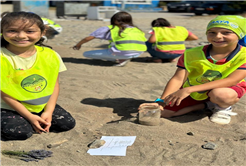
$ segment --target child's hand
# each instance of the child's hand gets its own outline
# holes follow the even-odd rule
[[[81,46],[82,45],[78,46],[77,45],[73,46],[73,49],[76,50],[80,50]]]
[[[181,89],[167,96],[166,96],[164,100],[166,105],[170,105],[172,107],[175,103],[178,107],[178,104],[179,106],[182,100],[190,95],[190,92],[187,91],[187,88],[183,88],[185,89]]]
[[[43,132],[46,132],[46,130],[40,126],[46,126],[50,125],[50,124],[40,117],[36,115],[34,115],[30,118],[30,122],[35,131],[40,134]]]
[[[49,132],[50,127],[51,127],[52,116],[53,115],[47,112],[43,112],[41,116],[41,118],[47,122],[48,123],[50,123],[44,127],[44,130],[47,132]]]

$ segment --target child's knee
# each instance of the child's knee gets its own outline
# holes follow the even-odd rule
[[[23,131],[9,132],[11,131],[6,132],[2,130],[1,133],[2,136],[8,140],[25,140],[29,138],[33,135],[33,132],[31,131]]]
[[[9,140],[25,140],[29,138],[33,135],[34,131],[32,127],[24,118],[19,118],[17,115],[16,118],[10,118],[6,120],[6,119],[1,123],[1,135],[5,138]],[[6,116],[4,117],[6,118]]]
[[[214,89],[209,92],[208,96],[209,96],[211,101],[214,102],[212,101],[221,102],[226,102],[224,103],[231,102],[233,100],[237,99],[237,94],[233,89],[227,88],[216,88],[218,89]]]
[[[70,122],[67,122],[65,126],[61,126],[61,128],[64,130],[62,131],[67,131],[73,129],[75,127],[76,123],[75,119],[72,120],[68,121]]]
[[[72,117],[68,117],[70,118],[67,118],[61,121],[57,121],[51,126],[51,130],[54,130],[60,132],[67,131],[73,129],[75,127],[76,123],[75,119]]]

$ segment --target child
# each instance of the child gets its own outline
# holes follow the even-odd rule
[[[53,39],[54,37],[62,32],[62,27],[58,24],[51,20],[47,18],[43,18],[42,16],[41,20],[42,19],[45,26],[45,35],[41,37],[44,38],[44,41],[48,41],[48,39]],[[1,18],[5,16],[7,14],[11,12],[4,12],[1,14]]]
[[[166,118],[185,114],[195,110],[203,109],[205,106],[213,112],[212,116],[210,117],[210,121],[220,124],[229,124],[231,119],[230,115],[235,115],[237,114],[232,112],[232,105],[236,104],[245,93],[246,89],[246,82],[243,80],[246,76],[246,48],[239,45],[238,40],[245,36],[246,24],[246,19],[240,16],[219,16],[209,22],[206,33],[208,42],[210,42],[210,45],[202,46],[186,50],[184,54],[180,58],[177,65],[178,68],[175,73],[166,86],[161,98],[156,100],[157,103],[151,103],[155,105],[159,104],[162,111],[162,117]],[[139,106],[149,105],[146,103]]]
[[[59,35],[62,31],[62,27],[58,24],[51,20],[46,18],[42,18],[43,21],[46,28],[45,36],[43,36],[46,40],[47,41],[48,39],[52,39],[57,35]]]
[[[151,25],[153,29],[150,33],[151,35],[146,43],[147,47],[147,50],[152,57],[152,58],[146,61],[151,62],[161,63],[165,61],[175,62],[177,57],[180,57],[184,52],[186,48],[184,40],[185,41],[197,40],[199,38],[184,27],[180,26],[172,26],[166,19],[162,18],[158,18],[158,19],[152,21]]]
[[[132,18],[130,14],[126,12],[118,12],[112,16],[111,21],[111,25],[106,27],[102,27],[98,29],[92,33],[87,37],[83,39],[79,42],[72,48],[75,50],[79,50],[81,47],[81,45],[95,38],[109,40],[110,44],[108,49],[88,51],[83,54],[86,57],[94,59],[98,59],[112,61],[116,61],[120,64],[114,66],[124,66],[131,58],[135,58],[141,55],[147,49],[145,43],[146,40],[145,35],[143,32],[133,25]]]
[[[40,39],[44,34],[45,27],[41,18],[37,14],[26,12],[11,12],[4,16],[1,21],[1,74],[1,133],[3,137],[9,140],[24,140],[32,136],[34,132],[40,133],[45,132],[49,132],[50,130],[65,131],[72,129],[75,125],[75,120],[70,114],[58,105],[56,103],[59,92],[59,88],[58,73],[67,70],[59,55],[54,51],[49,48],[45,47]]]

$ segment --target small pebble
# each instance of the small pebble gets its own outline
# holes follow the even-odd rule
[[[203,145],[202,144],[202,148],[206,149],[213,150],[217,148],[217,145],[215,143],[209,142],[207,143]]]
[[[106,142],[104,140],[100,140],[99,139],[95,140],[87,146],[90,148],[99,148],[105,144]]]
[[[194,133],[192,132],[188,132],[187,135],[194,136]]]

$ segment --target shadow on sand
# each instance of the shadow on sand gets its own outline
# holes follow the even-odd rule
[[[152,103],[144,100],[138,100],[130,98],[114,98],[102,99],[90,98],[86,98],[81,101],[82,105],[83,104],[91,105],[99,107],[104,107],[113,108],[113,113],[117,113],[117,115],[122,117],[121,119],[117,121],[112,121],[108,123],[115,123],[119,121],[131,121],[128,119],[134,118],[138,119],[137,118],[138,108],[140,104],[145,103]],[[209,112],[206,110],[198,110],[185,115],[180,116],[171,118],[168,118],[168,120],[177,122],[182,123],[186,123],[199,120],[203,118],[208,116]],[[138,123],[138,121],[136,120],[135,119],[134,123]]]
[[[63,62],[68,63],[84,64],[98,66],[112,66],[117,63],[114,62],[108,61],[99,60],[91,59],[90,59],[74,58],[62,58]]]

